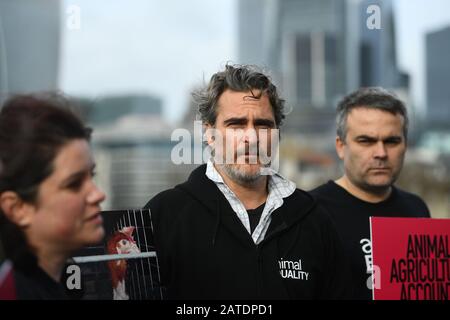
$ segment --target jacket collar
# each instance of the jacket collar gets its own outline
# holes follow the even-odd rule
[[[254,246],[252,238],[236,215],[225,197],[212,180],[206,176],[206,163],[193,170],[191,174],[186,182],[175,187],[188,194],[207,208],[207,211],[218,219],[218,223],[222,223],[243,241]],[[276,218],[277,224],[273,221],[266,235],[266,240],[288,228],[309,214],[316,205],[315,200],[306,192],[296,189],[293,194],[284,199],[284,204],[272,213],[280,217]]]

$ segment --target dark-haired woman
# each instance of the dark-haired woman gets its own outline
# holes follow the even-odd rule
[[[60,282],[66,261],[72,252],[86,245],[97,243],[103,239],[104,232],[100,210],[100,204],[106,196],[92,181],[95,165],[89,146],[90,132],[73,113],[69,112],[67,101],[60,96],[28,96],[14,96],[5,103],[0,112],[0,233],[7,257],[13,264],[17,299],[66,299],[64,287]]]

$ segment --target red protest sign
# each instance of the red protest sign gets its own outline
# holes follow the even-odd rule
[[[450,296],[450,219],[402,218],[371,217],[371,225],[373,276],[373,294],[374,300],[448,300]]]

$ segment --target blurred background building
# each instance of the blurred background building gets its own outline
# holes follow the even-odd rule
[[[450,49],[450,3],[442,0],[340,0],[229,0],[220,2],[204,0],[176,1],[134,0],[132,4],[126,1],[88,0],[0,0],[0,99],[12,93],[60,89],[70,94],[83,118],[94,128],[93,144],[98,170],[97,180],[108,195],[104,209],[139,208],[159,192],[185,180],[195,164],[174,165],[170,155],[176,142],[170,139],[175,128],[186,128],[192,132],[196,109],[188,92],[208,81],[210,76],[229,62],[258,64],[266,68],[278,85],[287,101],[288,114],[282,131],[280,172],[305,189],[311,189],[327,180],[339,177],[342,173],[334,148],[335,129],[334,114],[337,102],[346,94],[362,86],[382,86],[394,91],[407,103],[411,121],[410,145],[399,185],[424,197],[435,217],[450,217],[450,94],[447,88],[450,81],[450,61],[446,56]],[[417,60],[423,67],[424,101],[417,100],[418,82]],[[74,11],[68,11],[69,6],[77,6],[80,22],[79,28],[70,28],[67,23]],[[379,13],[380,29],[370,27],[367,20]],[[421,21],[435,21],[438,17],[442,24],[432,29],[421,25]],[[419,50],[409,50],[413,37],[424,40]],[[414,57],[417,65],[405,64],[408,57]],[[422,48],[426,56],[419,55]]]
[[[125,96],[109,96],[100,98],[96,100],[84,99],[76,99],[75,104],[79,107],[79,112],[88,124],[95,129],[93,137],[94,153],[99,173],[99,183],[108,196],[103,207],[118,209],[140,208],[154,195],[185,180],[189,171],[189,167],[175,165],[171,160],[171,152],[176,143],[171,141],[171,134],[174,128],[165,121],[162,116],[162,100],[156,97],[141,95],[127,95]]]
[[[430,128],[439,128],[448,129],[450,117],[450,92],[449,88],[450,80],[450,61],[447,54],[450,50],[450,26],[443,29],[431,32],[426,35],[426,76],[427,98],[427,115]]]
[[[347,93],[361,86],[381,86],[397,89],[408,89],[408,76],[399,71],[396,61],[396,45],[394,15],[391,1],[323,0],[314,1],[306,0],[248,0],[239,2],[239,35],[239,62],[266,66],[283,89],[292,109],[287,126],[289,130],[297,131],[301,130],[322,132],[329,127],[337,101]],[[366,26],[368,15],[366,11],[369,5],[379,5],[383,19],[383,29],[370,29]]]
[[[49,0],[20,0],[16,1],[0,0],[0,100],[7,93],[20,93],[44,90],[56,90],[59,86],[58,79],[60,62],[61,22],[61,5],[59,1]]]

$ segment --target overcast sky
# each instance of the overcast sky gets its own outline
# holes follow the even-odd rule
[[[179,120],[184,114],[192,87],[210,77],[212,73],[223,67],[228,60],[236,62],[237,42],[237,13],[236,0],[99,0],[63,0],[63,11],[70,5],[77,5],[81,10],[81,29],[75,31],[63,26],[63,34],[60,81],[62,89],[70,94],[94,98],[103,95],[130,93],[146,93],[161,97],[164,103],[166,119],[173,122]],[[400,66],[412,75],[412,91],[414,100],[419,104],[424,104],[424,34],[450,24],[450,0],[393,0],[397,16],[398,54]]]
[[[62,67],[60,76],[62,89],[72,94],[94,97],[105,94],[138,93],[147,93],[160,96],[164,102],[166,119],[179,120],[187,107],[189,92],[196,83],[201,83],[204,73],[207,77],[230,60],[235,60],[235,44],[236,26],[234,1],[224,0],[220,1],[200,0],[135,0],[129,1],[91,0],[65,1],[65,5],[76,4],[81,8],[81,30],[73,30],[64,27],[63,38]]]

